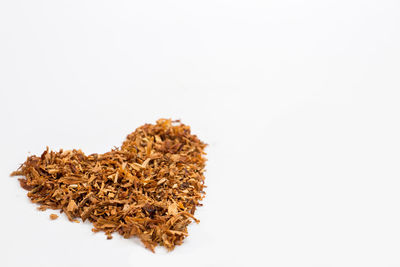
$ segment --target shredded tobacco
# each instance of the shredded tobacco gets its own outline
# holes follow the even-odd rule
[[[198,139],[196,135],[192,135],[189,127],[179,122],[160,118],[155,125],[145,124],[127,136],[121,147],[106,153],[86,155],[80,150],[52,152],[47,148],[40,157],[31,155],[12,176],[25,176],[19,180],[21,187],[29,191],[27,195],[32,202],[40,204],[39,210],[58,209],[65,213],[70,221],[78,222],[78,218],[92,222],[94,232],[104,231],[108,239],[112,239],[112,233],[117,232],[126,238],[137,236],[147,248],[154,252],[154,248],[158,245],[164,246],[169,250],[173,250],[176,245],[180,245],[188,234],[187,227],[192,221],[199,222],[194,216],[196,208],[204,197],[204,190],[205,144]],[[56,219],[57,215],[51,214],[50,219]]]
[[[56,220],[59,216],[55,214],[50,214],[50,216],[49,216],[51,220]]]

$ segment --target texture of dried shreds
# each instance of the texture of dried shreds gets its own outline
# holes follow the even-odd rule
[[[62,210],[70,220],[78,222],[77,218],[93,222],[93,232],[104,231],[108,238],[112,238],[111,234],[116,231],[126,238],[137,236],[147,248],[153,251],[157,245],[165,246],[169,250],[182,243],[184,238],[188,235],[187,227],[193,220],[199,222],[194,216],[196,208],[204,196],[204,178],[203,174],[205,165],[204,149],[206,145],[190,132],[190,127],[175,121],[160,118],[155,125],[147,124],[138,128],[126,138],[121,147],[106,153],[86,155],[79,150],[53,152],[47,149],[41,156],[30,156],[22,166],[11,174],[24,176],[20,181],[21,186],[28,191],[28,197],[43,210],[49,208]]]

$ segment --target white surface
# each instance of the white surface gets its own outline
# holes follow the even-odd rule
[[[400,1],[348,1],[222,1],[218,0],[194,1],[93,1],[55,1],[1,0],[0,5],[0,165],[1,211],[0,266],[175,266],[400,266],[400,104],[400,15]],[[196,215],[202,222],[190,228],[190,237],[170,254],[161,248],[153,255],[135,240],[126,240],[116,237],[108,242],[103,234],[92,234],[90,224],[72,224],[63,216],[54,222],[48,219],[49,212],[38,212],[14,179],[7,177],[30,154],[40,154],[48,144],[51,149],[80,148],[87,153],[101,153],[121,144],[126,135],[143,123],[152,122],[161,117],[179,118],[192,127],[193,132],[210,145],[206,177],[207,197]]]

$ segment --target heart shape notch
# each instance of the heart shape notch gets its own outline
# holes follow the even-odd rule
[[[32,202],[40,204],[39,210],[52,209],[61,210],[71,221],[80,222],[76,219],[88,220],[93,223],[93,232],[104,231],[108,239],[112,239],[112,233],[117,232],[126,238],[137,236],[147,248],[153,251],[158,244],[172,251],[176,245],[180,245],[188,234],[187,227],[192,221],[200,222],[194,217],[195,210],[204,197],[205,144],[198,139],[196,135],[192,135],[189,126],[169,119],[159,119],[155,125],[145,124],[127,136],[121,147],[102,154],[86,155],[80,150],[52,152],[48,149],[40,156],[30,156],[12,176],[24,176],[19,179],[21,186],[28,191],[28,196]]]

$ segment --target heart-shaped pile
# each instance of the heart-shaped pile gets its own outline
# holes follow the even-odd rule
[[[13,175],[25,176],[19,180],[22,187],[29,191],[27,195],[33,202],[41,205],[39,209],[60,209],[72,221],[80,222],[76,218],[93,222],[93,232],[104,231],[108,238],[112,238],[111,234],[116,231],[126,238],[137,236],[147,248],[153,251],[158,244],[164,246],[169,250],[182,243],[184,238],[188,235],[187,227],[193,220],[198,222],[194,215],[197,206],[201,206],[200,202],[204,196],[205,144],[190,132],[190,127],[167,119],[159,119],[155,125],[145,124],[128,135],[121,148],[102,154],[92,154],[87,156],[80,150],[52,152],[47,149],[41,156],[30,156]]]

